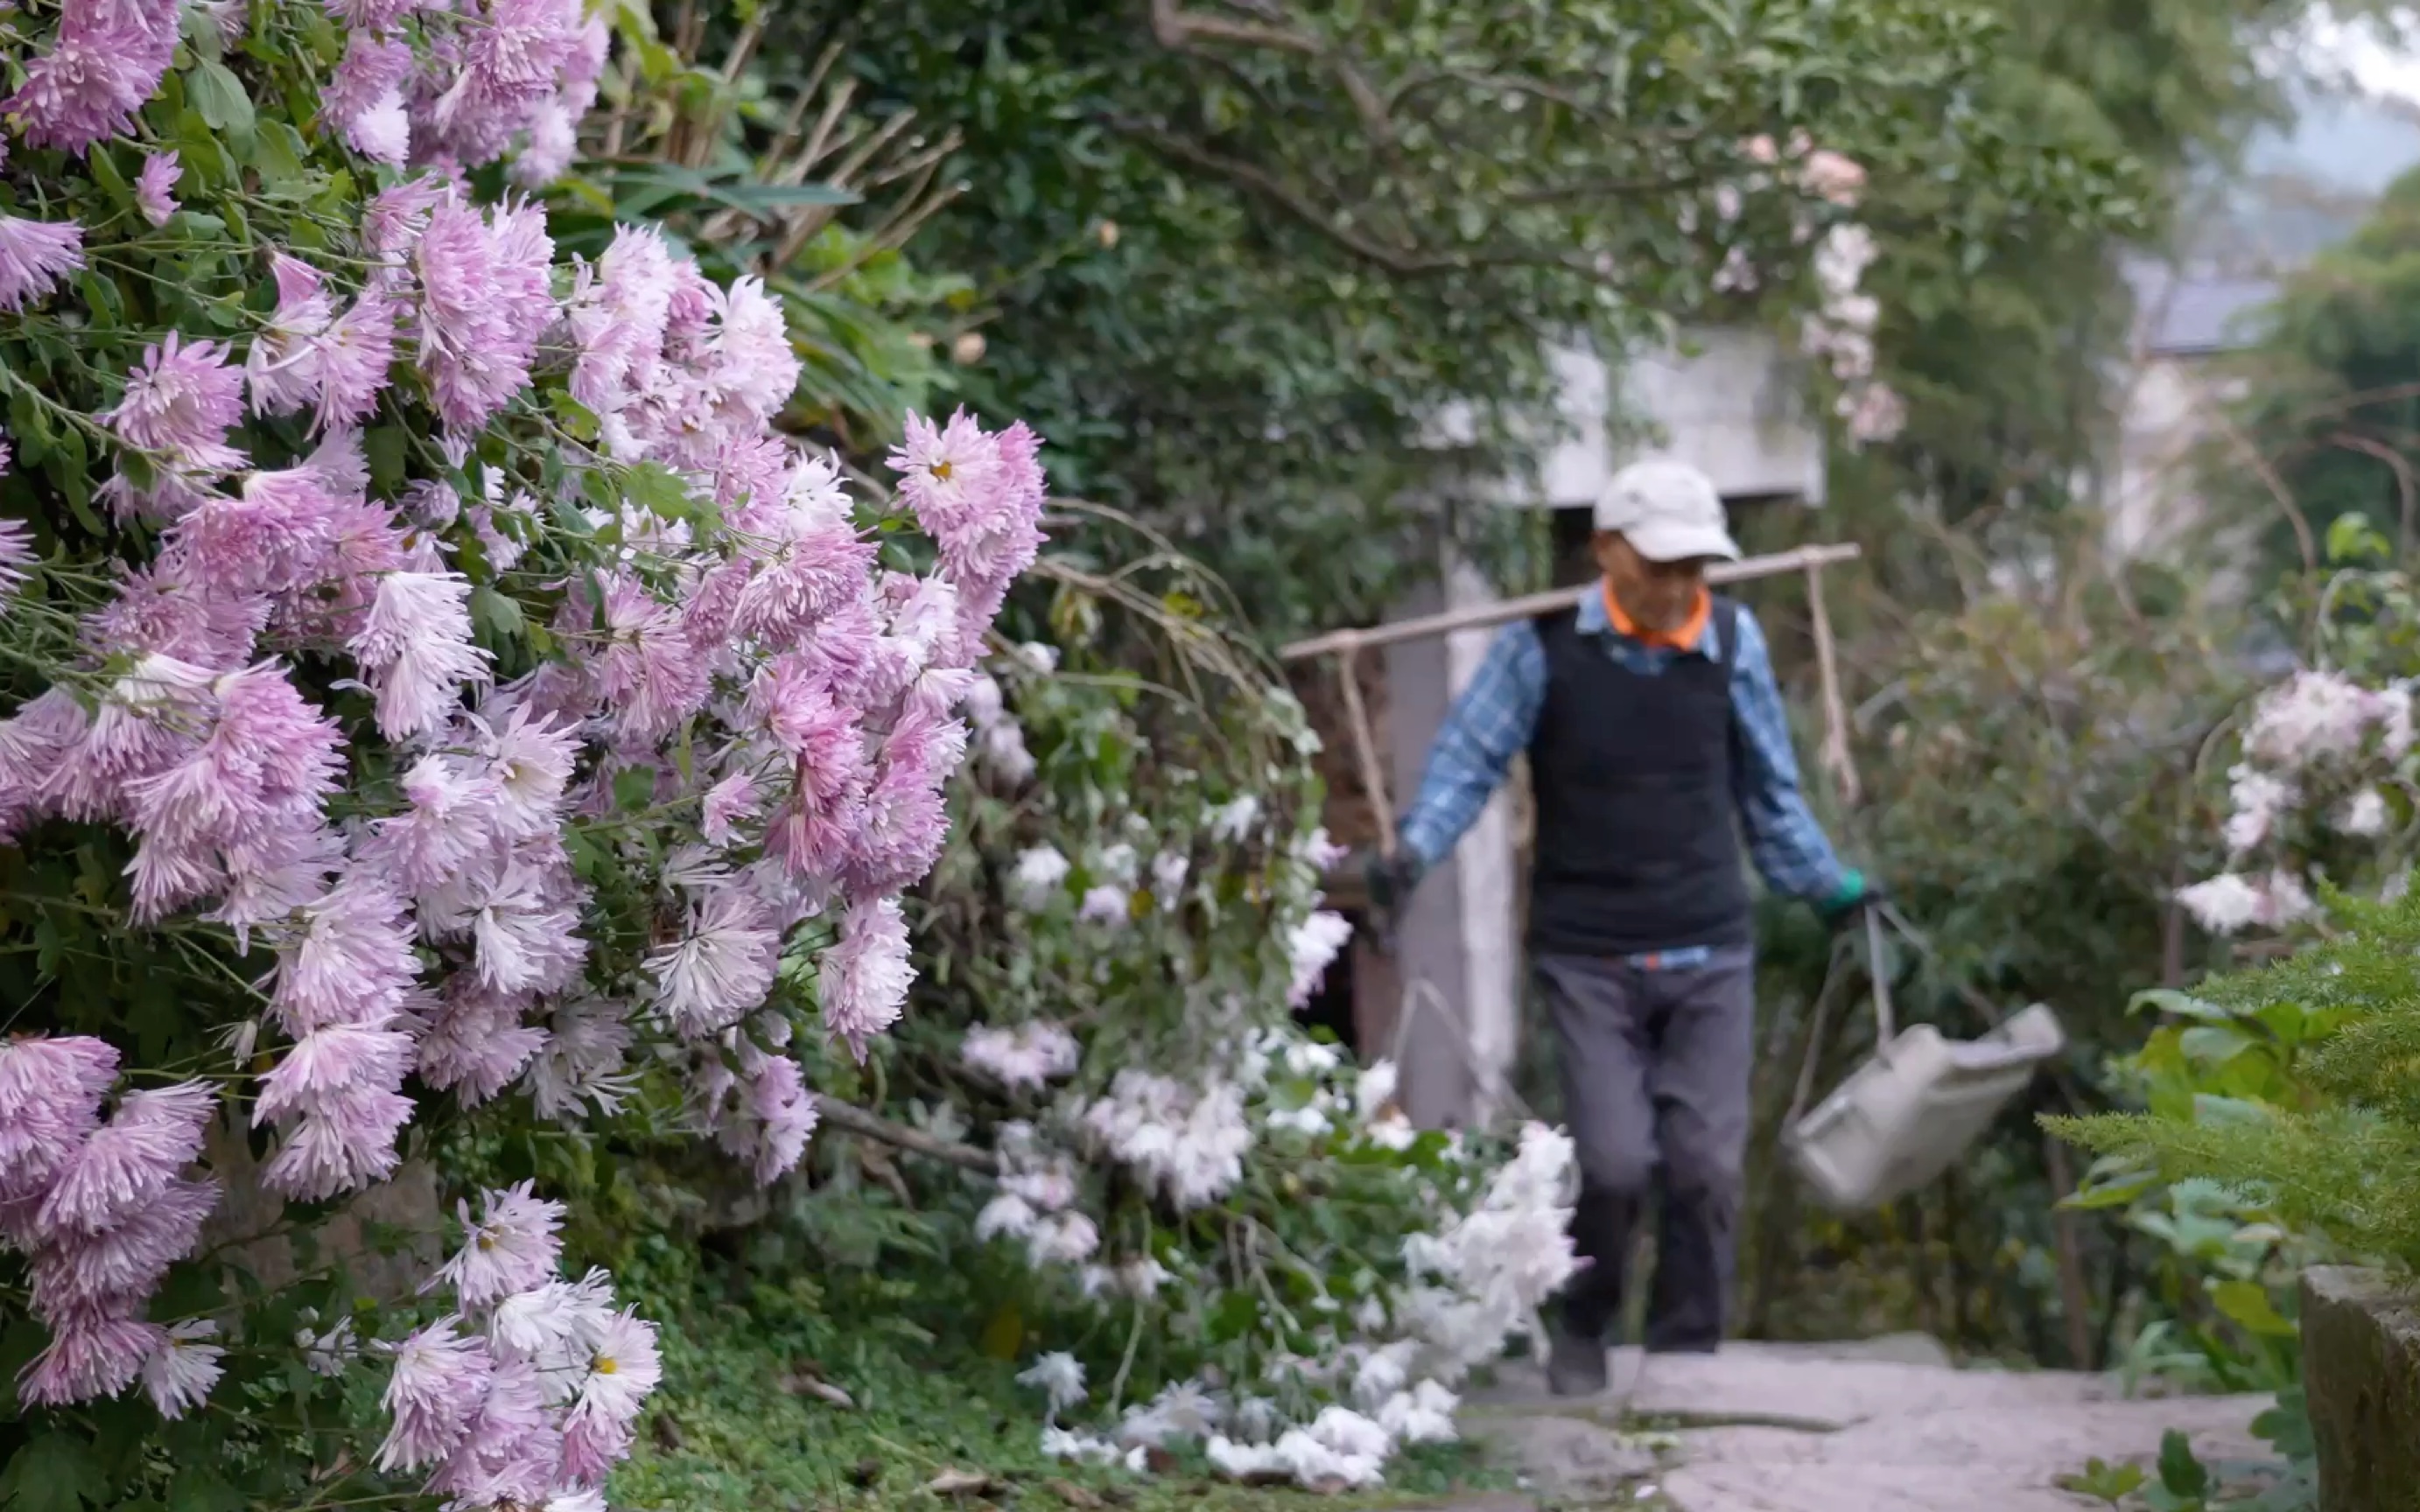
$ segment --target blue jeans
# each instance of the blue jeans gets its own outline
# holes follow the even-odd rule
[[[1576,1250],[1588,1262],[1562,1295],[1562,1325],[1580,1338],[1602,1338],[1621,1311],[1626,1254],[1652,1191],[1661,1185],[1659,1241],[1644,1343],[1653,1351],[1700,1352],[1714,1350],[1722,1338],[1743,1189],[1753,1046],[1753,957],[1745,947],[1716,952],[1701,964],[1653,969],[1623,960],[1546,954],[1534,963],[1552,1014],[1567,1121],[1575,1143],[1583,1184],[1572,1226]]]

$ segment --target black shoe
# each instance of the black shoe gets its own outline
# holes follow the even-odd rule
[[[1609,1385],[1608,1352],[1600,1336],[1583,1335],[1559,1327],[1552,1330],[1547,1373],[1549,1388],[1556,1396],[1589,1396],[1603,1394]]]

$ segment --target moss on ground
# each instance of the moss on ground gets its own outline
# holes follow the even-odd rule
[[[1466,1445],[1428,1446],[1397,1459],[1388,1488],[1369,1495],[1324,1496],[1284,1489],[1243,1488],[1214,1479],[1197,1458],[1182,1457],[1152,1476],[1052,1462],[1040,1454],[1036,1402],[1014,1384],[1015,1366],[967,1349],[901,1340],[832,1352],[845,1358],[810,1361],[780,1329],[760,1327],[745,1312],[729,1310],[662,1326],[665,1377],[633,1455],[613,1480],[612,1504],[649,1512],[827,1512],[951,1504],[1036,1512],[1277,1512],[1315,1506],[1326,1512],[1432,1504],[1455,1491],[1500,1485]],[[820,1396],[818,1383],[846,1392],[852,1405],[842,1406]],[[930,1489],[947,1476],[968,1489],[952,1493]]]

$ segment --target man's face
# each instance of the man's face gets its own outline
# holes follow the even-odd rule
[[[1599,532],[1593,537],[1591,551],[1618,603],[1631,620],[1644,629],[1667,632],[1677,629],[1688,620],[1704,582],[1705,558],[1656,563],[1639,555],[1620,532]]]

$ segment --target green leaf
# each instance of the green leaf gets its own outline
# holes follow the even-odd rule
[[[486,625],[497,636],[507,639],[520,639],[525,630],[525,622],[521,607],[518,601],[485,584],[474,588],[470,597],[470,608],[475,621]]]
[[[271,120],[259,130],[253,162],[269,192],[288,198],[310,174],[305,162],[309,150],[297,131],[287,121]]]
[[[626,811],[640,811],[645,810],[653,801],[657,784],[657,773],[643,768],[625,770],[614,775],[613,785],[617,809]]]
[[[2163,1012],[2215,1024],[2233,1024],[2239,1016],[2230,1010],[2174,989],[2155,989],[2139,993],[2131,1000],[2130,1011],[2137,1012],[2150,1011]]]
[[[80,1504],[102,1505],[109,1490],[87,1442],[54,1429],[28,1441],[11,1458],[5,1473],[0,1473],[0,1505],[15,1512],[76,1512]]]
[[[377,492],[390,495],[404,483],[407,464],[408,435],[400,426],[387,425],[370,430],[364,439],[365,454]]]
[[[2198,1497],[2205,1495],[2211,1487],[2209,1471],[2194,1453],[2188,1437],[2182,1430],[2169,1429],[2164,1436],[2158,1462],[2158,1471],[2162,1488],[2177,1497]]]
[[[47,1332],[30,1318],[21,1316],[11,1320],[0,1335],[0,1423],[13,1422],[18,1416],[17,1374],[47,1344]]]
[[[666,521],[686,521],[696,517],[696,507],[679,478],[659,463],[644,462],[630,468],[622,480],[622,494],[628,502]]]
[[[203,59],[189,73],[189,86],[194,108],[211,129],[243,137],[253,131],[256,117],[253,102],[242,83],[224,64]]]
[[[244,1497],[214,1470],[204,1466],[191,1466],[181,1470],[171,1482],[167,1497],[168,1512],[234,1512],[244,1505]]]
[[[2272,1337],[2294,1337],[2299,1333],[2295,1324],[2277,1311],[2266,1288],[2255,1281],[2235,1279],[2218,1282],[2208,1289],[2212,1303],[2224,1316],[2255,1335]]]

